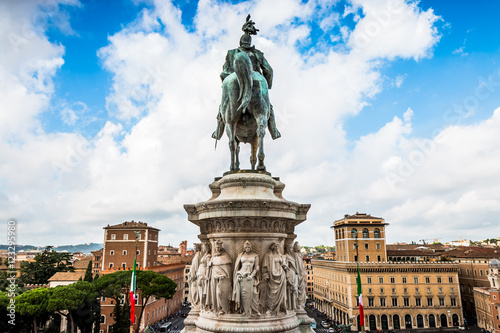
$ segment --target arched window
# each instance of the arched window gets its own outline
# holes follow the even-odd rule
[[[400,322],[399,315],[393,315],[393,328],[396,329],[400,329]]]
[[[364,228],[362,234],[363,232],[363,238],[369,238],[369,232],[367,228]]]
[[[105,323],[106,321],[106,316],[105,315],[101,315],[100,318],[100,323]]]
[[[457,314],[453,314],[452,318],[452,322],[453,326],[458,326],[459,324],[459,318]]]
[[[424,326],[423,316],[420,314],[418,314],[417,317],[417,327],[419,328],[423,328]]]
[[[436,325],[435,316],[432,314],[430,314],[429,317],[429,327],[433,328],[437,326]]]
[[[412,317],[408,314],[406,315],[405,316],[405,328],[408,329],[412,329]]]
[[[356,228],[352,228],[351,231],[351,238],[357,238],[357,230]]]
[[[380,229],[376,228],[374,230],[374,238],[380,238]]]

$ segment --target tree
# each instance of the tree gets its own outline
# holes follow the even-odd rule
[[[132,271],[119,271],[114,273],[101,276],[95,283],[97,288],[103,296],[114,298],[118,306],[114,311],[115,325],[113,325],[113,332],[128,332],[130,324],[129,308],[130,310],[129,294],[130,283]],[[140,304],[147,304],[151,296],[162,298],[171,299],[176,292],[177,284],[165,275],[150,271],[139,270],[136,277],[137,287],[139,291],[138,293],[141,300]],[[142,306],[137,323],[141,322],[145,306]],[[124,297],[123,308],[119,307],[120,301]]]
[[[168,277],[164,275],[151,271],[147,271],[139,270],[137,273],[137,286],[140,291],[141,300],[141,304],[147,304],[151,295],[160,298],[171,299],[176,292],[177,284]],[[140,324],[145,307],[142,305],[138,321]]]
[[[71,263],[71,254],[67,253],[62,253],[54,251],[50,245],[44,251],[36,255],[33,262],[29,262],[25,261],[21,262],[21,276],[19,280],[21,283],[30,284],[47,284],[50,277],[51,277],[56,273],[69,271],[74,272],[74,269]]]
[[[16,312],[18,312],[22,315],[27,315],[32,317],[34,326],[34,332],[38,333],[38,319],[42,319],[43,317],[47,317],[49,313],[47,308],[50,297],[51,292],[49,288],[37,288],[25,292],[21,294],[15,298]]]
[[[92,283],[84,281],[79,281],[69,285],[62,285],[51,289],[50,299],[48,300],[47,309],[50,312],[56,312],[67,318],[70,325],[70,333],[74,332],[76,318],[83,315],[88,318],[89,316],[93,317],[93,311],[89,308],[87,312],[83,309],[91,300],[96,298],[97,296],[94,285]]]
[[[83,280],[89,282],[93,282],[92,271],[92,260],[90,260],[86,270],[85,275]]]

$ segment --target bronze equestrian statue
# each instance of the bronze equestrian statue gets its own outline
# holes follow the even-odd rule
[[[219,109],[217,130],[211,136],[219,141],[225,129],[228,136],[231,155],[230,171],[239,171],[239,142],[251,143],[251,155],[250,159],[252,170],[265,171],[264,159],[265,155],[263,141],[266,127],[274,140],[281,136],[276,126],[273,108],[270,103],[268,91],[272,85],[273,72],[263,53],[251,45],[251,35],[256,35],[258,30],[248,14],[245,24],[241,27],[245,34],[240,38],[240,47],[228,51],[221,75],[222,82],[222,99]],[[257,158],[259,162],[256,169]]]

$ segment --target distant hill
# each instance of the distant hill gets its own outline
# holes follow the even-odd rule
[[[54,246],[53,249],[59,252],[64,251],[71,252],[80,252],[89,254],[93,251],[103,248],[103,243],[87,243],[85,244]],[[32,245],[16,245],[16,253],[22,250],[26,251],[33,250],[37,250],[35,249],[42,250],[46,247],[40,247]],[[8,250],[8,245],[0,244],[0,250]]]

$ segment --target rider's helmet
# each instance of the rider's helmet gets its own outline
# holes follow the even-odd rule
[[[245,33],[241,36],[240,41],[239,43],[241,48],[246,49],[252,48],[251,47],[251,37],[250,35]]]

